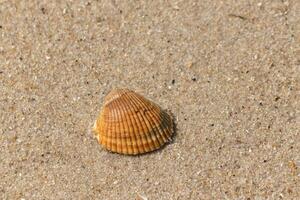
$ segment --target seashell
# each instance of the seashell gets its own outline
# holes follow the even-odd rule
[[[152,151],[158,149],[171,140],[171,137],[174,131],[173,128],[173,121],[171,115],[161,109],[158,105],[138,94],[128,89],[114,89],[105,98],[104,104],[99,116],[94,125],[94,132],[100,144],[106,149],[113,152],[132,155],[140,154]]]

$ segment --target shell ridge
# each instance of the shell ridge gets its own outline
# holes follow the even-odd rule
[[[168,114],[164,111],[162,111],[159,115],[159,117],[161,120],[160,128],[159,128],[162,132],[166,141],[165,142],[169,141],[170,139],[170,135],[173,133],[170,133],[169,128],[170,124],[168,123],[171,121],[167,120],[166,116],[167,118]]]
[[[151,145],[152,142],[155,142],[151,139],[150,135],[151,133],[151,129],[148,127],[144,117],[143,113],[140,112],[141,109],[148,107],[146,106],[142,106],[144,105],[140,103],[140,99],[138,99],[136,95],[133,92],[132,97],[133,100],[132,103],[136,105],[137,108],[141,108],[137,110],[139,110],[139,113],[138,117],[140,118],[141,124],[143,128],[143,134],[140,136],[145,140],[142,140],[144,146],[149,150],[146,151],[157,149],[153,146],[155,145]],[[143,123],[145,125],[146,123],[146,128],[144,125],[143,127]]]
[[[162,112],[163,124],[166,124],[166,126],[164,126],[164,130],[166,131],[167,135],[166,134],[168,141],[171,141],[171,137],[173,133],[174,129],[173,131],[173,125],[171,116],[165,112],[163,114]]]
[[[155,105],[157,104],[152,103],[152,104],[154,108],[153,110],[156,115],[152,114],[151,115],[156,121],[160,121],[159,125],[157,129],[159,130],[159,133],[164,141],[163,142],[164,144],[167,140],[168,142],[168,135],[165,131],[166,127],[167,128],[165,124],[164,125],[163,120],[161,116],[162,114],[158,111],[165,112],[161,110],[159,106]]]
[[[154,142],[155,148],[158,148],[164,144],[160,142],[159,137],[157,137],[157,133],[159,133],[159,129],[155,126],[155,123],[150,119],[152,118],[146,115],[145,116],[145,121],[147,121],[151,127],[151,125],[153,125],[152,129],[154,130],[150,132],[150,136],[152,141]],[[155,140],[155,141],[152,139],[154,136]],[[159,144],[156,144],[157,143]]]
[[[104,133],[103,136],[101,138],[101,143],[103,143],[104,144],[106,149],[108,149],[107,146],[108,146],[108,142],[107,137],[108,137],[107,133],[109,133],[110,126],[109,122],[108,124],[104,122],[106,121],[104,119],[103,122],[105,124],[104,131],[105,135]],[[108,117],[109,114],[107,112],[106,110],[106,113],[103,114],[107,114]]]
[[[121,119],[121,114],[120,109],[119,100],[121,96],[117,97],[119,98],[114,99],[115,109],[114,109],[116,114],[116,118],[115,118],[117,123],[113,123],[114,125],[114,138],[112,138],[112,144],[114,140],[114,144],[115,142],[117,152],[123,152],[122,143],[122,138],[118,136],[122,131],[123,124],[119,122],[123,119]]]
[[[101,118],[100,119],[99,125],[100,127],[98,131],[100,131],[98,133],[99,137],[99,141],[98,141],[101,145],[101,143],[103,136],[102,134],[99,134],[105,132],[107,128],[106,124],[104,123],[104,119],[105,111],[103,111],[103,114]]]
[[[111,91],[105,98],[104,106],[108,106],[110,103],[119,98],[126,92],[127,92],[127,88],[126,90],[124,89],[118,89]]]
[[[123,99],[124,98],[119,98],[119,108],[123,113],[124,118],[126,119],[121,121],[125,121],[125,123],[122,123],[123,130],[125,130],[129,131],[128,119],[126,114],[126,110],[124,108],[126,104],[125,103]],[[122,147],[122,151],[123,153],[127,154],[129,153],[129,149],[128,149],[129,147],[127,143],[126,136],[124,139],[125,145],[124,145],[126,149],[125,152],[123,150],[123,149]],[[129,136],[129,137],[131,141],[130,133]],[[122,142],[123,138],[120,137]],[[121,146],[123,147],[122,144],[121,142]]]
[[[151,146],[150,142],[152,142],[150,135],[151,134],[151,130],[148,126],[146,120],[145,122],[144,113],[140,111],[143,110],[145,108],[147,108],[147,106],[144,106],[141,102],[140,104],[140,99],[137,97],[135,93],[132,93],[131,95],[132,99],[132,103],[136,105],[139,114],[137,115],[140,119],[141,124],[143,128],[143,134],[140,134],[143,140],[143,145],[147,148],[151,150],[155,150],[153,149],[153,145]],[[148,149],[147,151],[149,151]]]
[[[145,116],[142,112],[142,114],[140,114],[141,117],[144,122],[145,122],[146,126],[147,132],[144,132],[144,137],[146,137],[147,143],[147,144],[151,150],[153,150],[157,148],[155,144],[155,140],[154,142],[151,137],[152,133],[153,132],[151,128],[151,125],[148,120],[147,122],[146,115]],[[142,103],[142,100],[137,97],[136,95],[132,95],[132,97],[137,101],[133,101],[137,104],[142,108],[146,108],[148,107],[147,105]],[[150,144],[150,142],[153,142],[153,145]]]
[[[131,117],[130,115],[126,115],[127,124],[129,120],[128,128],[130,125],[133,129],[133,134],[130,133],[128,136],[130,140],[131,146],[133,153],[134,154],[136,154],[140,152],[138,145],[134,144],[133,140],[137,141],[139,139],[137,138],[135,133],[140,131],[134,126],[132,125],[137,122],[136,121],[136,120]],[[126,95],[124,95],[125,100],[123,100],[124,104],[123,104],[126,109],[130,111],[131,110],[130,107],[127,102],[129,101]],[[136,145],[136,150],[135,148]]]
[[[133,133],[136,135],[140,138],[141,145],[143,146],[144,150],[144,152],[147,152],[148,147],[148,144],[144,142],[145,136],[146,132],[147,134],[147,130],[143,125],[143,119],[141,115],[140,117],[139,109],[140,111],[140,106],[134,100],[135,97],[134,96],[135,93],[132,92],[128,94],[129,101],[132,107],[134,107],[134,111],[132,116],[136,117],[138,119],[138,123],[141,131]]]
[[[110,125],[110,132],[109,132],[110,134],[108,136],[110,140],[109,142],[110,142],[108,147],[113,151],[114,149],[113,141],[115,137],[116,139],[116,126],[112,126],[115,124],[113,123],[109,123]],[[117,118],[117,114],[116,110],[117,110],[116,108],[115,101],[112,101],[111,104],[112,110],[112,114],[111,118],[115,119]],[[117,144],[115,144],[116,149],[117,151]]]
[[[162,143],[157,136],[157,134],[155,133],[150,133],[154,131],[150,131],[149,129],[149,134],[152,135],[152,134],[154,135],[156,139],[160,146],[163,145],[163,141]],[[151,120],[150,126],[152,124],[155,128],[158,133],[159,133],[159,131],[157,127],[156,128],[155,123],[152,119],[151,117],[150,120],[146,117],[148,116],[146,114],[145,117],[149,122]],[[144,105],[144,107],[147,107],[145,103],[140,100],[135,94],[134,96],[136,97],[134,97],[139,103]],[[149,112],[151,116],[153,115],[151,114],[153,113]],[[151,103],[150,104],[151,106]]]
[[[140,114],[141,106],[138,102],[135,97],[135,93],[130,93],[131,103],[136,109],[135,110],[135,116],[139,119],[139,123],[142,129],[142,131],[138,133],[137,133],[141,139],[142,145],[144,146],[145,150],[145,152],[148,152],[151,148],[147,141],[148,141],[148,137],[147,134],[149,131],[147,125],[145,128],[145,122],[143,117],[141,113]]]
[[[158,105],[145,97],[128,89],[114,89],[106,95],[103,106],[97,120],[95,122],[93,130],[100,144],[109,151],[117,153],[133,155],[146,153],[160,148],[166,143],[172,140],[172,136],[175,130],[173,122],[174,118],[170,113],[164,110]]]
[[[134,134],[133,135],[135,139],[135,141],[141,141],[142,139],[140,135],[135,133],[139,132],[141,132],[144,130],[140,130],[139,126],[138,125],[136,130],[135,128],[134,130]],[[136,142],[136,144],[135,144],[138,150],[138,153],[142,153],[146,151],[146,149],[144,145],[142,144],[141,146]],[[134,117],[134,115],[131,115],[131,117],[136,124],[141,123],[138,117]],[[130,95],[129,97],[127,93],[124,96],[125,99],[126,97],[127,102],[131,102],[130,99]],[[130,111],[132,111],[132,107],[131,109],[129,105],[128,107]],[[131,104],[134,108],[137,108],[136,106]],[[135,109],[133,110],[135,113]],[[134,125],[133,127],[135,127]],[[137,132],[135,131],[137,130]]]
[[[154,110],[154,111],[156,115],[151,115],[154,116],[158,121],[159,119],[160,123],[158,126],[159,133],[162,137],[164,141],[164,143],[170,139],[168,139],[169,137],[169,132],[167,132],[169,126],[168,125],[170,124],[166,123],[164,116],[165,112],[158,107]]]
[[[159,123],[157,128],[159,131],[159,136],[160,134],[162,141],[163,139],[163,144],[167,142],[168,140],[168,133],[165,131],[168,125],[169,124],[165,124],[163,119],[162,116],[164,113],[164,112],[160,107],[153,103],[153,112],[151,116],[157,121],[160,121],[160,123]]]

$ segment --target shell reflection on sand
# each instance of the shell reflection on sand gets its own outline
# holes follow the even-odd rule
[[[100,144],[106,149],[110,151],[122,154],[134,155],[149,152],[158,149],[170,140],[174,131],[172,118],[168,113],[162,110],[159,106],[140,95],[128,89],[114,89],[105,98],[104,105],[97,120],[96,121],[94,127],[94,132]]]

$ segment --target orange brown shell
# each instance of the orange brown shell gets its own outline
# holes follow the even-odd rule
[[[94,132],[100,144],[106,149],[113,152],[132,155],[140,154],[152,151],[158,149],[170,140],[173,133],[173,122],[171,116],[154,103],[140,95],[128,89],[117,89],[110,92],[105,98],[104,105],[97,120],[96,121],[94,127]]]

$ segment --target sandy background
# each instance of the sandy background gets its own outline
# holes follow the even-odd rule
[[[19,1],[0,0],[0,180],[0,199],[135,199],[144,196],[150,200],[159,199],[300,199],[300,125],[299,121],[300,59],[300,0],[244,1],[231,0],[173,1]],[[173,143],[154,153],[134,157],[115,154],[104,151],[97,143],[90,131],[106,93],[115,87],[126,87],[141,93],[166,109],[170,109],[176,117],[177,133]]]

